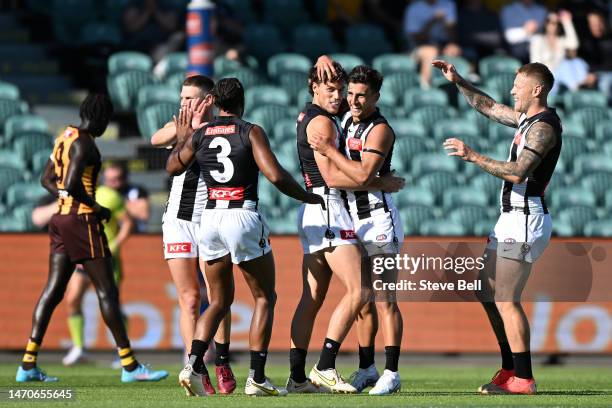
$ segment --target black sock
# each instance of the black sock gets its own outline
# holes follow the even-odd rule
[[[197,340],[192,340],[191,352],[189,355],[189,364],[191,364],[195,372],[199,374],[205,374],[206,370],[203,359],[205,353],[208,348],[208,342]]]
[[[400,353],[400,346],[385,346],[385,352],[386,360],[385,369],[394,372],[398,372],[398,365]]]
[[[335,368],[335,360],[339,350],[341,343],[335,341],[325,337],[324,343],[317,367],[318,370],[324,370],[332,368]]]
[[[290,361],[290,377],[296,382],[301,383],[305,382],[307,378],[305,374],[305,366],[306,360],[307,350],[298,348],[291,348],[289,357]]]
[[[506,370],[513,370],[514,368],[514,364],[513,355],[508,342],[504,342],[499,342],[502,360],[502,368]]]
[[[266,362],[267,356],[267,351],[256,351],[250,350],[250,368],[254,371],[253,380],[257,383],[261,383],[265,382],[265,374],[264,370]]]
[[[229,347],[230,343],[219,343],[215,342],[216,353],[215,364],[217,366],[221,366],[229,364]]]
[[[519,353],[513,353],[514,362],[515,370],[515,376],[524,379],[531,379],[533,376],[532,371],[531,360],[531,356],[530,351],[527,351]]]
[[[374,346],[370,346],[364,347],[359,346],[359,369],[366,369],[374,364],[374,357],[375,353],[374,350]]]

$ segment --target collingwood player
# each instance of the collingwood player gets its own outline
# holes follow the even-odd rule
[[[179,325],[181,335],[186,350],[190,349],[196,322],[200,314],[200,282],[198,278],[198,246],[200,219],[207,197],[206,185],[201,175],[198,163],[194,161],[184,172],[172,178],[171,187],[162,222],[164,253],[172,278],[177,290],[180,316]],[[194,112],[191,125],[196,130],[212,119],[213,102],[211,92],[214,82],[206,76],[194,75],[185,79],[180,93],[182,109],[193,108]],[[227,314],[215,336],[215,368],[219,392],[223,394],[231,394],[236,387],[236,381],[229,363],[229,353],[231,313]],[[151,142],[153,146],[166,147],[177,143],[177,130],[174,122],[169,122],[152,136]],[[204,391],[207,395],[216,393],[207,373],[202,377]]]
[[[354,393],[358,390],[343,379],[335,368],[335,359],[341,344],[351,327],[359,311],[370,297],[371,291],[362,276],[361,253],[352,220],[345,206],[346,192],[342,189],[400,189],[404,180],[390,176],[387,180],[376,177],[365,183],[358,183],[337,169],[328,158],[311,149],[309,140],[316,137],[338,149],[341,133],[334,116],[338,114],[341,108],[346,77],[346,73],[338,63],[333,62],[333,72],[320,72],[319,66],[312,67],[309,77],[310,92],[313,97],[312,103],[308,103],[297,119],[297,137],[298,153],[305,184],[308,190],[320,195],[326,202],[326,210],[307,204],[302,205],[299,215],[299,232],[304,252],[302,272],[303,293],[292,320],[290,360],[291,373],[286,388],[291,392],[314,392],[325,391],[345,393]],[[305,375],[305,360],[315,318],[326,294],[332,274],[337,276],[347,291],[333,312],[318,362],[311,371],[308,379]]]
[[[367,186],[376,175],[389,175],[395,137],[394,132],[376,106],[383,80],[379,72],[369,67],[361,65],[354,68],[349,74],[347,97],[349,108],[341,122],[343,144],[340,151],[334,144],[315,133],[308,139],[313,148],[333,162],[336,167],[360,186]],[[358,370],[353,374],[351,383],[359,392],[372,385],[371,395],[380,395],[398,392],[401,386],[398,370],[398,364],[403,327],[403,321],[393,293],[384,293],[383,298],[376,302],[368,302],[358,315],[357,322],[360,361]],[[357,238],[362,245],[368,258],[363,264],[369,264],[370,257],[398,254],[403,242],[403,230],[398,211],[390,194],[380,190],[362,191],[348,189],[347,194],[349,210]],[[381,316],[385,345],[386,363],[383,375],[379,377],[374,362],[374,341],[378,327],[377,308]],[[397,271],[385,271],[384,279],[394,279]],[[329,70],[334,68],[328,64]]]
[[[517,72],[511,92],[514,103],[514,108],[497,103],[458,74],[453,65],[445,61],[435,60],[432,65],[441,70],[446,79],[455,84],[471,106],[489,118],[507,126],[518,128],[510,145],[510,152],[507,162],[497,161],[476,152],[460,140],[452,138],[444,141],[444,148],[451,151],[449,155],[474,163],[490,174],[503,180],[501,192],[501,214],[490,236],[485,255],[486,263],[482,277],[486,290],[479,294],[500,346],[502,357],[502,367],[488,384],[479,387],[481,394],[536,394],[536,384],[532,372],[530,349],[530,330],[527,318],[520,303],[521,294],[530,274],[532,265],[541,255],[549,243],[552,230],[552,222],[544,197],[545,189],[551,178],[561,151],[562,144],[560,120],[555,111],[547,106],[547,96],[554,84],[554,77],[547,67],[540,63],[530,63],[522,66]]]
[[[275,387],[265,375],[264,370],[272,328],[276,297],[275,288],[275,267],[268,236],[270,231],[257,210],[258,200],[257,190],[259,171],[282,192],[298,200],[318,205],[324,204],[320,196],[304,191],[279,163],[270,149],[267,137],[263,129],[241,119],[244,109],[244,90],[237,78],[227,78],[219,81],[212,90],[215,105],[219,108],[219,115],[194,133],[190,127],[192,112],[186,108],[181,110],[177,126],[177,133],[187,132],[190,136],[176,145],[167,162],[167,171],[172,174],[181,173],[195,158],[208,188],[208,199],[201,218],[199,257],[206,270],[210,294],[210,305],[197,322],[188,363],[179,375],[180,384],[190,393],[196,388],[205,369],[202,357],[220,322],[227,313],[233,301],[234,291],[232,264],[238,265],[254,297],[255,308],[250,331],[251,368],[245,387],[245,395],[272,396],[286,395],[286,390]]]

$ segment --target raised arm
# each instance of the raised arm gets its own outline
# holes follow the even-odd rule
[[[470,82],[461,77],[455,69],[454,65],[442,60],[434,60],[432,63],[433,66],[441,70],[445,78],[452,83],[454,83],[472,107],[485,116],[504,125],[512,127],[518,127],[520,113],[515,111],[510,107],[497,102],[487,94],[473,86]]]
[[[449,153],[449,156],[457,156],[466,161],[473,162],[487,172],[497,177],[514,184],[520,184],[528,177],[557,142],[553,128],[548,123],[538,122],[532,126],[527,135],[524,147],[518,157],[516,162],[506,162],[498,161],[478,153],[474,151],[459,139],[447,139],[444,143],[444,149],[456,151]]]
[[[251,143],[253,155],[257,165],[264,176],[280,191],[286,195],[303,202],[314,204],[323,203],[322,199],[320,196],[306,192],[285,169],[281,166],[273,152],[271,150],[268,139],[263,129],[258,126],[253,126],[249,134],[249,139]]]
[[[314,154],[315,160],[323,178],[328,186],[334,188],[357,190],[383,190],[389,192],[395,192],[404,187],[405,179],[393,176],[377,177],[374,171],[374,176],[365,183],[358,182],[349,175],[351,172],[346,172],[340,169],[334,161],[315,150]],[[329,152],[334,151],[338,154],[338,161],[343,156],[340,151],[336,148],[336,130],[335,126],[331,120],[323,116],[319,116],[312,120],[308,125],[307,129],[308,141],[312,146],[314,141],[321,146],[326,146]]]
[[[176,128],[174,122],[168,122],[165,126],[155,132],[151,138],[151,145],[162,148],[172,146],[176,141]]]

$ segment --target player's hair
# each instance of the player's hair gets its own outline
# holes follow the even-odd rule
[[[245,102],[244,89],[240,81],[236,78],[223,78],[216,83],[212,90],[212,94],[214,98],[216,107],[232,114],[242,115]]]
[[[535,78],[542,85],[544,89],[544,94],[547,95],[553,87],[554,83],[554,77],[550,70],[542,63],[535,62],[526,64],[519,68],[518,72],[527,76]]]
[[[106,94],[90,93],[81,104],[79,114],[82,122],[88,122],[87,130],[94,136],[100,136],[106,128],[113,114],[113,105],[109,98]]]
[[[336,74],[331,77],[333,78],[328,78],[325,76],[322,81],[319,80],[316,66],[311,67],[308,78],[308,85],[309,93],[314,97],[314,92],[312,89],[312,84],[315,83],[319,84],[322,83],[336,82],[340,82],[347,83],[347,73],[343,68],[338,62],[334,61],[332,64],[335,70]]]
[[[211,92],[215,84],[213,80],[207,76],[201,75],[193,75],[186,78],[183,82],[182,86],[192,86],[196,87],[200,90],[202,98]]]
[[[364,65],[358,65],[352,69],[348,76],[348,83],[358,83],[367,85],[371,91],[372,90],[375,93],[379,92],[382,86],[383,81],[383,77],[380,72],[368,66]]]

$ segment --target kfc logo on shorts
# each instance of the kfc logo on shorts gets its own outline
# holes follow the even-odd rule
[[[356,239],[356,235],[354,231],[352,230],[341,230],[340,233],[341,239],[347,240],[350,239]]]
[[[244,187],[232,188],[227,188],[210,188],[208,191],[210,201],[211,200],[225,200],[229,201],[236,200],[244,200]]]
[[[187,242],[183,242],[185,243],[171,243],[167,244],[166,248],[168,253],[172,254],[183,253],[191,253],[191,243]]]
[[[206,135],[225,135],[232,134],[236,133],[236,126],[234,125],[228,125],[226,126],[217,126],[211,127],[206,129],[205,134]]]
[[[362,140],[357,138],[349,138],[347,141],[348,148],[351,150],[362,151]]]
[[[376,237],[376,241],[385,241],[387,238],[386,234],[381,234]]]

